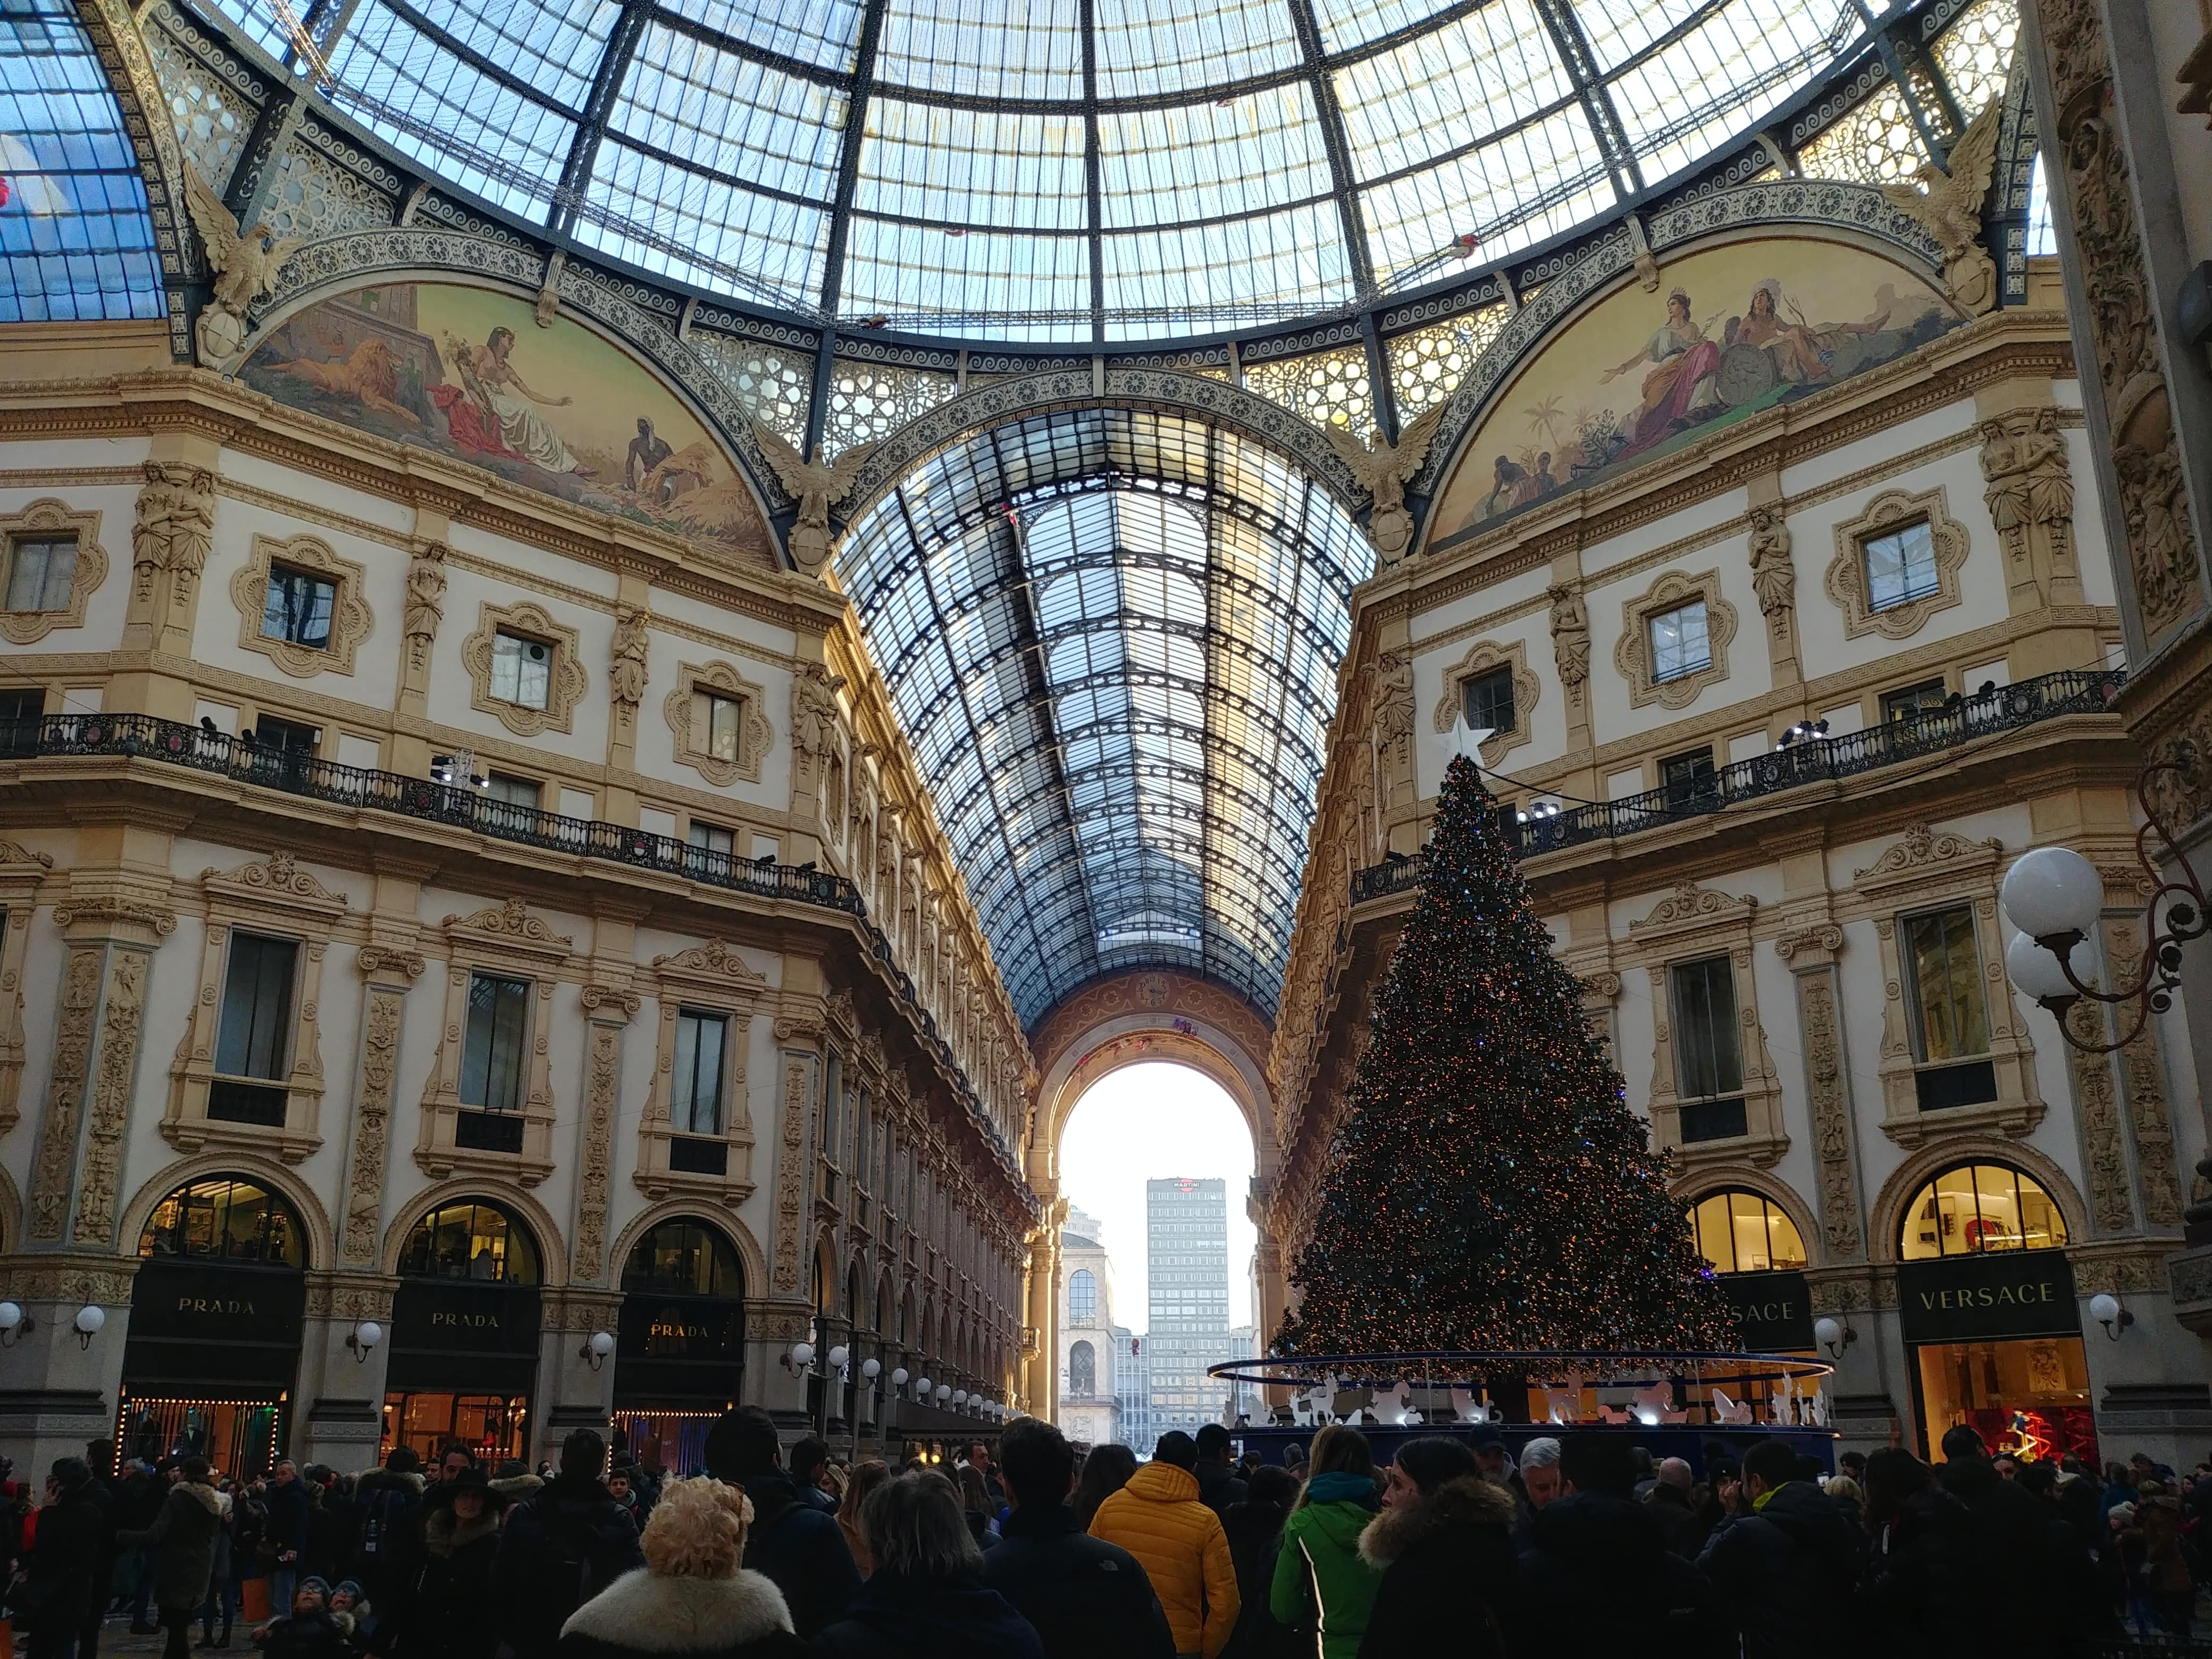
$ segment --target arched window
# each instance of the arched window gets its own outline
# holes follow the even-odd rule
[[[1097,1287],[1095,1277],[1089,1269],[1077,1269],[1069,1278],[1067,1290],[1068,1317],[1071,1326],[1082,1327],[1094,1323],[1097,1316]]]
[[[659,1223],[649,1230],[631,1251],[623,1272],[623,1289],[627,1292],[738,1298],[744,1294],[742,1268],[733,1247],[720,1231],[698,1221],[678,1218]]]
[[[145,1258],[181,1258],[246,1265],[304,1267],[303,1229],[286,1201],[258,1184],[241,1177],[216,1176],[193,1182],[173,1192],[156,1206],[142,1235],[137,1250]]]
[[[2008,1164],[1959,1164],[1939,1174],[1917,1194],[1905,1212],[1900,1231],[1899,1255],[1906,1261],[1972,1254],[1990,1250],[2057,1248],[2068,1243],[2067,1227],[2057,1202],[2033,1177]]]
[[[1727,1189],[1707,1195],[1692,1206],[1692,1220],[1697,1249],[1716,1272],[1723,1273],[1803,1268],[1808,1260],[1799,1231],[1786,1213],[1760,1194],[1740,1189]]]
[[[417,1222],[407,1238],[398,1268],[403,1276],[535,1285],[542,1280],[538,1246],[528,1229],[503,1209],[483,1200],[460,1200],[432,1211]]]
[[[1071,1346],[1069,1358],[1069,1392],[1074,1396],[1089,1396],[1096,1392],[1096,1353],[1092,1344],[1087,1340],[1079,1340]]]

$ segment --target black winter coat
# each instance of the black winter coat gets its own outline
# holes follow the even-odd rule
[[[397,1627],[396,1651],[408,1659],[488,1659],[498,1645],[499,1609],[493,1601],[493,1571],[501,1541],[499,1516],[488,1511],[470,1523],[458,1522],[449,1504],[433,1504],[425,1510],[422,1526],[422,1548],[414,1583],[398,1607],[380,1608],[380,1637],[386,1620]]]
[[[349,1650],[344,1630],[326,1611],[308,1615],[281,1617],[270,1626],[263,1644],[266,1659],[343,1659]]]
[[[797,1634],[806,1639],[843,1616],[861,1588],[860,1575],[842,1532],[833,1516],[814,1508],[803,1496],[798,1484],[779,1469],[743,1478],[740,1484],[755,1506],[755,1519],[747,1536],[743,1565],[773,1580],[786,1598]]]
[[[815,1636],[809,1648],[815,1659],[1046,1659],[1037,1632],[1004,1598],[974,1577],[917,1581],[879,1571],[865,1584],[845,1617]]]
[[[1671,1553],[1693,1561],[1701,1550],[1706,1535],[1697,1512],[1692,1508],[1687,1495],[1663,1481],[1656,1483],[1642,1501],[1659,1522],[1665,1547]]]
[[[419,1567],[419,1541],[425,1484],[420,1474],[398,1473],[387,1468],[371,1471],[356,1480],[353,1498],[354,1528],[343,1571],[362,1583],[373,1602],[394,1596],[412,1583]]]
[[[1531,1529],[1532,1547],[1520,1559],[1522,1604],[1542,1620],[1541,1638],[1553,1652],[1581,1654],[1638,1654],[1640,1659],[1712,1659],[1735,1650],[1705,1577],[1694,1565],[1666,1550],[1662,1528],[1647,1504],[1599,1492],[1577,1492],[1555,1500],[1537,1515]]]
[[[1271,1609],[1272,1586],[1288,1509],[1248,1496],[1229,1504],[1221,1516],[1237,1581],[1241,1608],[1228,1644],[1219,1659],[1310,1659],[1316,1651],[1316,1637],[1310,1629],[1302,1632],[1278,1622]]]
[[[551,1653],[568,1617],[624,1573],[642,1565],[636,1533],[626,1510],[613,1500],[596,1478],[560,1475],[508,1516],[492,1571],[492,1598],[504,1616],[503,1633],[519,1659],[542,1659]]]
[[[1200,1462],[1194,1472],[1198,1484],[1200,1501],[1225,1521],[1227,1511],[1231,1505],[1243,1501],[1248,1495],[1248,1483],[1235,1474],[1233,1465]]]
[[[1363,1559],[1382,1573],[1358,1651],[1361,1659],[1404,1659],[1404,1656],[1451,1654],[1478,1659],[1510,1651],[1516,1577],[1511,1540],[1514,1506],[1510,1491],[1473,1475],[1446,1482],[1412,1504],[1385,1510],[1361,1533],[1359,1549]]]
[[[555,1650],[558,1659],[805,1659],[806,1646],[792,1632],[789,1611],[775,1585],[757,1572],[743,1571],[724,1579],[662,1577],[642,1569],[623,1576],[569,1616]]]
[[[109,1493],[95,1480],[88,1480],[64,1492],[58,1502],[39,1511],[33,1546],[27,1557],[24,1579],[10,1599],[18,1628],[33,1635],[76,1634],[94,1615],[105,1610],[112,1547]]]
[[[1727,1517],[1715,1530],[1698,1560],[1725,1614],[1741,1634],[1743,1659],[1835,1659],[1860,1651],[1856,1593],[1866,1555],[1863,1534],[1841,1508],[1809,1481],[1791,1480],[1773,1490],[1755,1514]]]
[[[267,1516],[263,1535],[280,1556],[285,1552],[303,1553],[307,1550],[311,1502],[307,1484],[295,1476],[289,1484],[271,1480],[267,1485],[264,1501]]]
[[[1963,1504],[1970,1516],[1965,1576],[1975,1585],[1984,1615],[1979,1628],[1981,1641],[2018,1659],[2057,1659],[2073,1651],[2071,1591],[2077,1567],[2057,1538],[2056,1509],[2019,1486],[1999,1476],[1989,1459],[1975,1458],[1947,1462],[1936,1468],[1939,1486]]]
[[[1005,1599],[1035,1627],[1047,1659],[1175,1659],[1174,1639],[1165,1615],[1140,1564],[1120,1547],[1088,1536],[1069,1510],[1021,1507],[1007,1516],[998,1547],[987,1553],[981,1583]]]
[[[1866,1624],[1863,1632],[1869,1651],[1904,1651],[1923,1643],[1930,1651],[1972,1651],[1984,1626],[1984,1589],[1972,1578],[1977,1552],[1971,1514],[1957,1498],[1933,1486],[1908,1498],[1897,1516],[1880,1528],[1869,1543],[1864,1594]]]

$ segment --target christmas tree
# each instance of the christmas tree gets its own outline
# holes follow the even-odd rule
[[[1424,885],[1374,1006],[1371,1042],[1360,1062],[1324,1181],[1320,1217],[1291,1276],[1304,1295],[1273,1345],[1279,1356],[1430,1352],[1736,1350],[1735,1317],[1692,1243],[1683,1207],[1667,1191],[1664,1160],[1625,1102],[1623,1080],[1581,1015],[1577,981],[1552,956],[1550,936],[1532,911],[1492,797],[1464,757],[1450,763],[1426,860]]]

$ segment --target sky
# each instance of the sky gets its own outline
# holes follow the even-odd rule
[[[1097,1085],[1078,1103],[1061,1139],[1060,1188],[1073,1206],[1097,1219],[1113,1267],[1115,1322],[1137,1334],[1146,1329],[1146,1182],[1165,1177],[1223,1178],[1227,1189],[1229,1306],[1231,1326],[1251,1323],[1250,1263],[1256,1247],[1256,1230],[1244,1210],[1255,1160],[1249,1130],[1230,1097],[1211,1079],[1184,1066],[1147,1062],[1114,1072]]]

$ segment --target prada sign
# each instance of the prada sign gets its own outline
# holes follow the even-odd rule
[[[736,1299],[661,1296],[635,1292],[624,1298],[619,1319],[617,1358],[725,1362],[738,1360],[742,1350],[743,1304]]]
[[[289,1387],[302,1342],[306,1279],[297,1270],[154,1258],[145,1261],[133,1281],[131,1318],[125,1356],[125,1378],[141,1389],[181,1385]]]
[[[1736,1315],[1746,1351],[1771,1353],[1809,1352],[1815,1347],[1808,1289],[1802,1272],[1784,1271],[1718,1274],[1718,1282]]]
[[[2062,1249],[2000,1251],[1900,1264],[1898,1273],[1901,1332],[1908,1342],[1931,1343],[2078,1334],[2081,1325],[2069,1263]]]
[[[539,1304],[537,1287],[456,1280],[417,1279],[403,1282],[394,1297],[392,1348],[445,1352],[536,1355],[539,1343]]]

